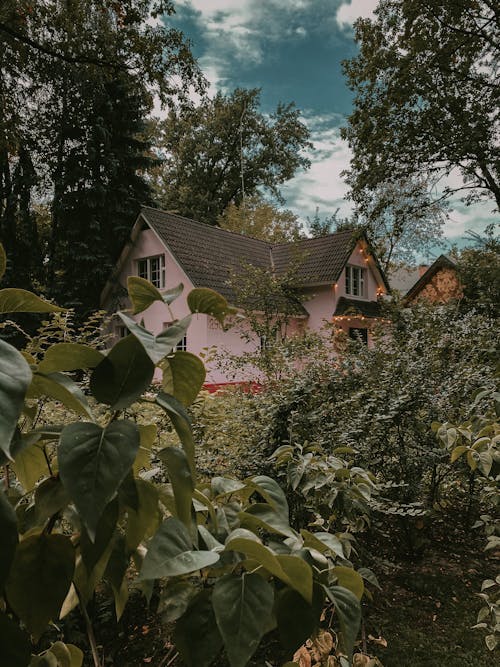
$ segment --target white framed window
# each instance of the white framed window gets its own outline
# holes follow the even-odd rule
[[[187,336],[185,335],[179,343],[178,342],[175,348],[174,347],[175,351],[187,351]]]
[[[165,259],[164,254],[150,257],[137,260],[137,272],[138,276],[151,282],[157,288],[165,288]]]
[[[346,294],[359,297],[364,297],[366,294],[366,269],[359,267],[347,265],[345,271],[345,288]]]

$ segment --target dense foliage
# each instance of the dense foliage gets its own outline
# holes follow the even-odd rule
[[[98,307],[100,292],[142,204],[152,202],[151,190],[143,171],[156,162],[148,152],[150,144],[140,136],[155,93],[165,102],[174,102],[192,87],[202,88],[202,77],[181,33],[146,19],[159,13],[166,18],[174,11],[170,0],[151,3],[145,0],[61,2],[57,0],[8,0],[0,6],[0,236],[10,258],[5,282],[26,288],[41,286],[62,304],[75,306],[82,314]]]
[[[499,95],[498,78],[498,49],[500,34],[500,19],[497,4],[489,0],[381,0],[375,12],[375,20],[359,19],[356,24],[356,38],[360,47],[359,54],[344,64],[348,82],[355,94],[354,109],[344,134],[353,151],[349,180],[355,200],[384,184],[405,180],[410,175],[437,180],[457,170],[463,178],[463,184],[450,181],[444,183],[443,195],[448,196],[459,189],[468,201],[489,197],[500,207],[500,168],[498,146]]]
[[[175,621],[174,642],[186,665],[210,666],[223,650],[231,667],[245,667],[264,636],[275,630],[287,659],[322,625],[328,630],[334,618],[341,635],[335,648],[341,665],[349,664],[360,623],[364,580],[373,581],[370,571],[356,571],[350,559],[349,537],[327,531],[296,530],[290,525],[288,504],[282,489],[270,478],[259,474],[242,481],[219,476],[197,483],[193,432],[186,406],[194,401],[205,376],[202,362],[190,353],[173,351],[189,325],[191,314],[155,336],[125,314],[119,315],[131,334],[115,343],[107,354],[84,343],[58,342],[29,355],[0,340],[1,449],[5,489],[0,495],[1,567],[0,656],[11,667],[46,664],[61,667],[81,667],[83,656],[79,648],[63,642],[63,630],[44,640],[50,621],[58,622],[79,606],[86,623],[89,643],[95,667],[102,665],[87,607],[101,581],[107,581],[114,597],[117,619],[122,615],[132,581],[138,583],[149,599],[156,580],[164,579],[163,602],[168,621]],[[160,294],[148,281],[131,276],[128,290],[133,313],[139,314],[157,300],[167,305],[181,293],[182,286]],[[28,292],[9,288],[0,291],[1,312],[56,312],[60,309]],[[178,442],[165,447],[158,442],[155,423],[136,423],[129,412],[136,403],[167,415]],[[224,299],[210,290],[197,288],[186,297],[192,312],[206,313],[222,322],[230,311]],[[76,416],[67,423],[45,423],[40,419],[44,398],[56,399]],[[166,483],[155,483],[150,468],[152,455],[163,468]],[[148,393],[156,365],[164,369],[163,386]],[[84,370],[86,395],[71,375]],[[2,250],[0,271],[6,267]]]

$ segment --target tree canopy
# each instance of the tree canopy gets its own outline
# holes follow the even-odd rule
[[[232,202],[238,207],[245,196],[250,196],[259,191],[267,191],[281,201],[279,186],[294,176],[298,170],[308,168],[310,162],[303,154],[303,149],[310,147],[308,129],[300,120],[300,111],[292,104],[279,104],[273,113],[266,115],[260,111],[260,91],[256,89],[238,89],[227,95],[219,92],[212,99],[204,98],[198,106],[187,106],[171,110],[167,118],[157,125],[157,145],[164,162],[156,176],[157,193],[162,207],[210,224],[216,224],[218,218]]]
[[[7,0],[0,7],[0,231],[10,261],[5,281],[27,287],[42,285],[49,294],[85,313],[99,306],[99,294],[142,204],[152,202],[151,188],[143,173],[157,159],[150,153],[148,141],[141,138],[144,120],[153,107],[153,92],[165,103],[185,99],[189,88],[203,89],[203,78],[181,33],[160,23],[151,26],[147,19],[159,12],[167,16],[174,12],[171,1],[126,0],[122,2],[89,0],[64,3],[53,0],[37,2]]]
[[[349,84],[355,95],[354,110],[343,133],[354,153],[348,178],[355,201],[365,190],[372,190],[381,183],[392,182],[414,176],[431,177],[435,181],[459,173],[461,177],[442,181],[439,186],[445,198],[460,190],[467,203],[483,198],[492,198],[500,209],[499,95],[498,66],[500,19],[497,3],[488,0],[380,0],[374,20],[359,19],[356,24],[356,39],[360,47],[360,54],[343,64]]]
[[[302,236],[301,227],[296,215],[291,210],[281,210],[276,206],[257,195],[245,198],[239,207],[232,202],[219,218],[218,223],[221,228],[273,243],[291,242],[297,240]]]

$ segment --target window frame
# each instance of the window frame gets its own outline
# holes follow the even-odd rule
[[[366,268],[364,267],[353,265],[346,265],[345,270],[345,291],[346,295],[356,298],[365,299],[367,295],[367,278]]]
[[[165,257],[164,253],[152,256],[138,258],[137,260],[136,272],[138,276],[147,280],[153,284],[158,289],[164,289],[166,284]],[[153,268],[153,263],[156,259],[159,262],[158,267]]]

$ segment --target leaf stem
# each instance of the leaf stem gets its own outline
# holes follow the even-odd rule
[[[85,621],[87,634],[89,642],[91,649],[94,667],[103,667],[99,657],[98,649],[91,620],[89,616],[85,605],[83,602],[79,592],[78,591],[78,595],[80,602],[80,607]]]

